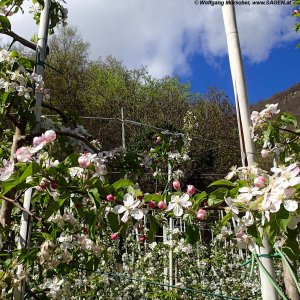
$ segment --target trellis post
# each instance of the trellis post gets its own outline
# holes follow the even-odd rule
[[[124,113],[124,109],[122,106],[121,111],[121,117],[122,133],[122,148],[125,153],[126,150],[125,134],[125,124]]]
[[[248,165],[252,165],[254,162],[254,147],[250,132],[251,123],[247,95],[246,85],[239,40],[236,21],[234,5],[230,4],[225,4],[222,8],[223,17],[227,39],[228,53],[233,84],[238,121],[243,164]],[[276,291],[272,284],[260,268],[261,291],[263,300],[274,300],[278,299]],[[263,247],[255,246],[260,254],[270,254],[269,238],[265,235],[263,238]],[[275,277],[274,265],[271,258],[262,258],[262,264],[273,277]]]
[[[44,0],[44,5],[43,9],[41,13],[36,53],[36,63],[34,72],[38,75],[43,75],[44,67],[43,62],[45,61],[46,55],[47,42],[49,23],[50,8],[51,4],[51,0]],[[29,242],[30,234],[30,224],[29,215],[23,211],[21,217],[20,232],[18,242],[18,249],[23,249],[27,247]],[[34,109],[35,117],[36,122],[34,132],[36,133],[40,131],[41,125],[41,119],[42,103],[44,95],[39,92],[35,92],[35,105]],[[14,288],[14,293],[13,300],[20,300],[24,299],[25,289],[25,277],[18,286]],[[34,189],[30,188],[26,190],[24,197],[24,203],[23,205],[25,209],[30,210],[32,193]],[[17,275],[21,275],[24,270],[24,266],[21,264],[19,264],[17,270]]]

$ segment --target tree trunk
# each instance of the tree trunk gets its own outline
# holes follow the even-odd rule
[[[299,295],[294,281],[291,275],[285,262],[283,261],[282,260],[283,270],[283,277],[286,293],[286,294],[290,300],[299,300]],[[295,265],[290,264],[291,268],[292,268],[294,273],[296,274],[297,270],[295,266]]]
[[[12,203],[4,200],[2,200],[2,202],[0,214],[0,224],[4,227],[6,227],[10,225],[11,221],[11,216],[13,205]],[[16,127],[14,136],[13,141],[12,147],[11,149],[10,160],[14,160],[15,153],[17,148],[18,140],[18,139],[20,135],[20,129]],[[10,198],[14,199],[14,195],[10,195]]]

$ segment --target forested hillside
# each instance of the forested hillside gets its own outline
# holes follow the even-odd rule
[[[253,111],[254,110],[260,111],[264,108],[266,104],[271,103],[278,103],[281,111],[285,111],[289,112],[293,114],[297,117],[298,121],[300,121],[300,83],[298,83],[286,90],[276,94],[267,99],[262,100],[257,103],[251,107]]]
[[[88,44],[83,41],[74,28],[69,27],[60,31],[58,35],[51,37],[49,45],[51,50],[46,63],[52,67],[46,67],[45,78],[46,86],[50,88],[51,92],[50,104],[54,105],[84,125],[93,138],[97,138],[101,143],[103,150],[111,150],[122,146],[121,113],[123,107],[125,119],[142,123],[125,122],[125,143],[128,151],[142,151],[146,146],[150,147],[160,130],[145,126],[143,124],[161,128],[174,132],[180,132],[188,135],[191,140],[189,152],[191,159],[184,170],[187,175],[186,180],[192,180],[200,188],[222,174],[226,174],[230,167],[239,162],[239,147],[235,113],[233,108],[228,98],[222,91],[215,89],[210,89],[203,95],[191,92],[190,86],[180,82],[178,78],[166,77],[162,79],[156,79],[149,75],[146,67],[130,70],[115,58],[109,57],[95,61],[88,61]],[[82,119],[78,116],[91,117],[96,117],[99,119]]]

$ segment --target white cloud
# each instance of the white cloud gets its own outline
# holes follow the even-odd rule
[[[191,67],[188,60],[192,54],[203,54],[208,61],[215,57],[226,56],[227,48],[221,9],[221,6],[205,6],[195,5],[193,0],[113,0],[87,0],[83,1],[75,0],[68,2],[69,12],[69,23],[76,26],[84,39],[90,43],[90,50],[91,58],[96,59],[100,57],[105,57],[110,54],[122,60],[129,67],[138,67],[146,64],[151,74],[158,77],[174,73],[181,74],[189,72]],[[243,53],[250,62],[258,63],[267,59],[272,49],[298,37],[293,31],[293,25],[295,21],[291,16],[292,8],[285,6],[253,6],[237,6],[237,13],[238,25]],[[32,23],[26,23],[19,17],[14,20],[15,28],[27,37],[31,36],[34,30],[29,34]]]

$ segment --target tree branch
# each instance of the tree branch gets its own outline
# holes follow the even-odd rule
[[[293,131],[285,128],[278,127],[278,129],[289,133],[294,134],[298,136],[300,136],[300,133],[298,132]]]
[[[15,200],[9,198],[5,196],[0,196],[2,199],[6,201],[11,203],[17,207],[22,211],[26,212],[27,214],[33,218],[34,218],[39,221],[41,220],[37,217],[31,212],[22,206]]]
[[[75,133],[63,131],[54,130],[57,135],[60,136],[68,136],[81,141],[85,143],[90,149],[96,153],[100,152],[100,149],[99,149],[92,145],[88,139],[83,136],[79,135]],[[18,142],[19,143],[18,146],[23,145],[27,140],[27,142],[32,140],[34,137],[39,136],[39,133],[36,133],[28,135],[19,137]]]
[[[96,153],[100,152],[100,149],[97,148],[90,143],[85,137],[78,135],[74,133],[61,131],[55,131],[57,135],[63,136],[67,136],[72,137],[83,142],[92,150]]]
[[[6,31],[2,31],[1,33],[9,36],[13,38],[13,41],[16,41],[20,43],[26,47],[33,50],[34,51],[36,51],[37,47],[38,46],[34,43],[20,36],[14,32],[10,30],[4,30]],[[46,54],[49,54],[49,48],[47,45]]]
[[[64,123],[68,123],[68,121],[72,121],[74,123],[71,125],[75,126],[76,126],[76,125],[75,121],[70,118],[63,112],[59,109],[47,103],[43,102],[42,103],[42,107],[46,108],[57,113],[62,119]]]

